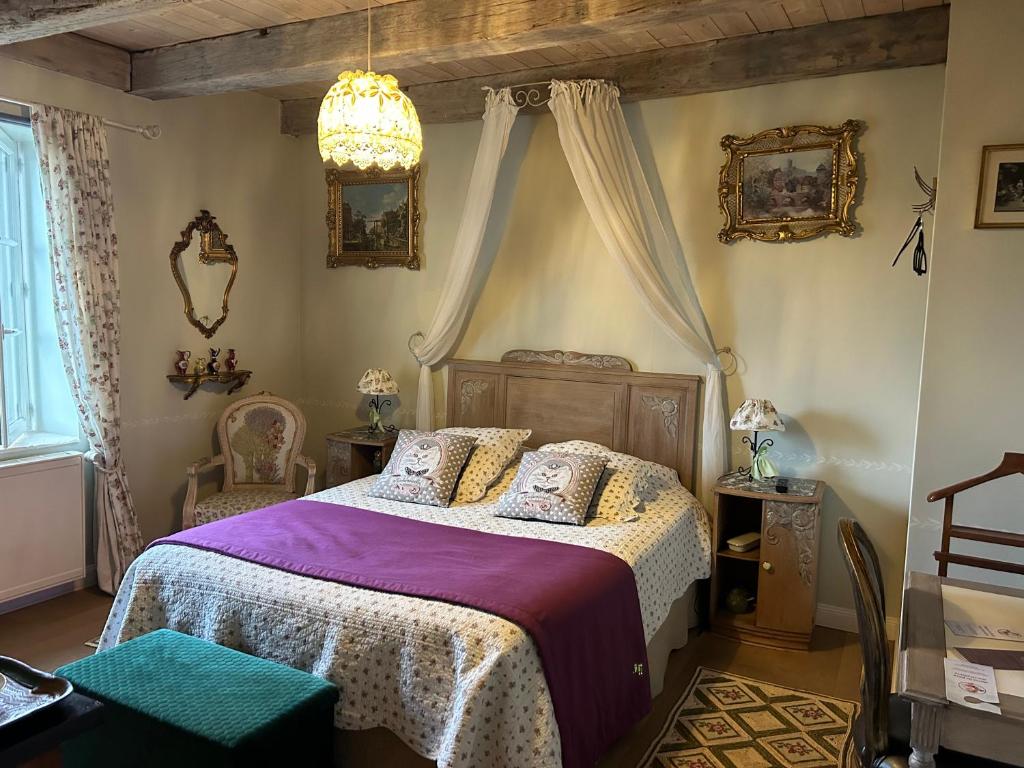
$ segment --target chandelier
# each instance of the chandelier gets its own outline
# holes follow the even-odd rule
[[[409,169],[418,163],[422,150],[422,133],[416,109],[412,102],[401,90],[394,75],[372,72],[370,43],[371,37],[370,6],[367,2],[367,70],[343,71],[323,99],[318,116],[318,144],[323,162],[333,161],[340,166],[353,165],[362,170],[374,166],[385,171],[397,166]]]

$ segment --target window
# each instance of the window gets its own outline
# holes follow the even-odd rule
[[[27,120],[4,116],[0,117],[0,456],[80,442],[78,420],[58,346],[53,305],[53,289],[38,165],[32,133]]]

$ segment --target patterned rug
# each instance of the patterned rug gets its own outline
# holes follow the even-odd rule
[[[852,724],[858,710],[858,704],[699,667],[687,689],[677,704],[662,733],[640,763],[641,768],[844,768],[850,764],[853,751]]]

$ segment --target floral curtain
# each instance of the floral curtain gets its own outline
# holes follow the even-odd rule
[[[96,469],[95,506],[98,533],[97,574],[100,588],[112,594],[116,591],[130,562],[142,551],[142,540],[121,456],[120,439],[119,358],[120,328],[117,241],[115,231],[106,131],[99,117],[48,106],[39,106],[32,109],[32,126],[40,163],[42,189],[46,207],[59,344],[83,430],[91,447],[89,457]]]

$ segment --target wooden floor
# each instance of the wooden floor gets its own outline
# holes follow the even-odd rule
[[[710,634],[694,635],[686,647],[672,654],[666,674],[664,692],[655,700],[652,712],[600,762],[600,768],[634,767],[660,731],[673,706],[682,694],[698,665],[842,699],[857,700],[861,664],[856,635],[818,627],[810,652],[773,650],[746,645]],[[100,635],[112,599],[97,591],[86,590],[65,595],[41,604],[0,616],[0,655],[12,656],[47,671],[93,652],[83,643]]]

